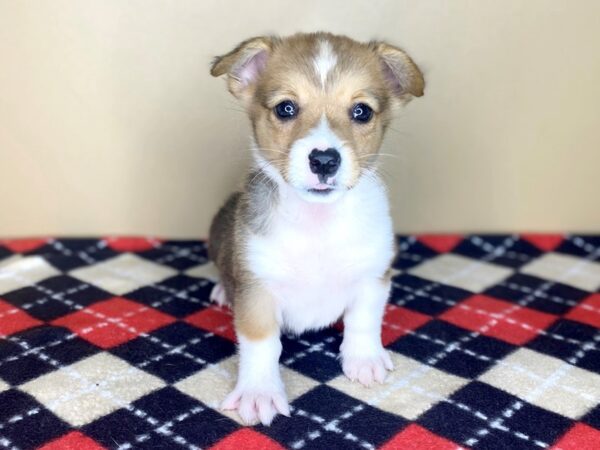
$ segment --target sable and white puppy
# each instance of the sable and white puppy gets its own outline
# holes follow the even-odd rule
[[[393,364],[382,345],[380,336],[383,312],[390,290],[390,266],[396,250],[386,191],[372,166],[394,107],[423,94],[424,81],[420,70],[403,50],[382,42],[360,43],[345,37],[321,32],[288,37],[258,37],[244,41],[232,51],[215,59],[210,73],[214,76],[226,75],[229,91],[242,102],[252,122],[254,163],[242,191],[233,194],[215,217],[210,230],[209,253],[221,273],[221,282],[213,289],[212,300],[232,305],[240,355],[237,386],[223,402],[222,409],[236,409],[246,424],[270,424],[277,412],[289,416],[289,408],[278,365],[281,352],[280,331],[300,332],[325,327],[344,317],[344,335],[340,349],[343,371],[349,378],[365,385],[383,381]]]

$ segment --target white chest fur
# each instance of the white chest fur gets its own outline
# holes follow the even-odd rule
[[[272,225],[266,235],[252,235],[248,241],[247,256],[248,265],[254,274],[271,292],[278,301],[280,318],[284,327],[296,333],[329,325],[340,317],[349,303],[355,300],[356,287],[363,279],[381,277],[385,272],[393,255],[393,231],[385,189],[379,180],[364,176],[357,186],[333,203],[327,204],[306,202],[290,191],[284,191],[273,215]]]

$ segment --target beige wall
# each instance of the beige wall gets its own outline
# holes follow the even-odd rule
[[[207,75],[210,58],[252,35],[324,29],[362,39],[383,38],[405,47],[423,68],[428,84],[425,97],[410,104],[390,131],[383,151],[398,156],[384,158],[398,231],[515,230],[600,230],[600,2],[595,0],[571,2],[546,0],[332,1],[244,1],[0,0],[0,235],[96,234],[115,233],[191,236],[204,236],[212,213],[234,187],[246,163],[248,127],[239,107],[225,91],[224,82]]]

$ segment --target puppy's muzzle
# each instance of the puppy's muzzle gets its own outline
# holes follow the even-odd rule
[[[313,149],[308,157],[311,172],[317,175],[321,183],[326,183],[328,178],[333,176],[339,169],[341,161],[341,157],[339,153],[336,149],[331,148],[324,150]]]

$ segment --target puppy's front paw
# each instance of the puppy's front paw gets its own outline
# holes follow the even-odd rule
[[[384,383],[388,370],[392,371],[394,367],[390,357],[386,350],[382,348],[375,355],[366,356],[342,355],[342,368],[344,373],[350,380],[359,382],[367,387],[372,386],[375,382]]]
[[[288,417],[290,416],[290,411],[285,392],[281,389],[240,388],[236,387],[225,399],[221,405],[221,409],[226,410],[237,410],[243,422],[247,425],[254,425],[260,423],[267,426],[270,425],[274,417],[279,413]]]

